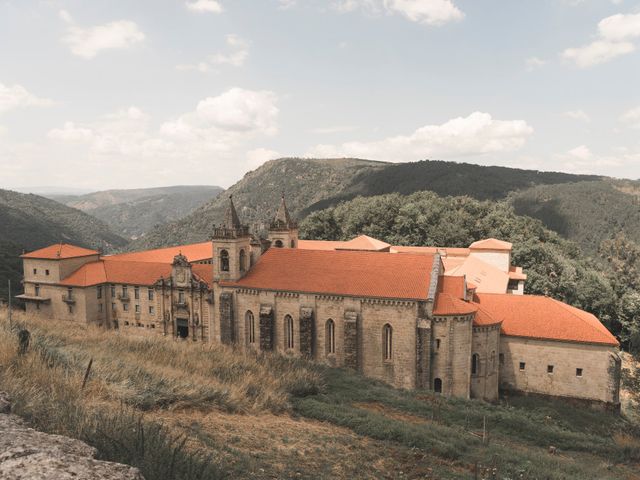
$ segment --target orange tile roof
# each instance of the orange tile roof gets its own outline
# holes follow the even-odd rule
[[[224,282],[223,285],[268,290],[330,294],[334,295],[379,298],[427,300],[434,257],[425,255],[399,255],[381,252],[304,250],[298,249],[269,249],[243,279],[236,282]]]
[[[523,273],[522,267],[519,267],[511,266],[510,265],[508,274],[510,279],[515,280],[525,280],[527,279],[527,275]]]
[[[61,285],[83,287],[93,286],[105,283],[140,285],[152,285],[162,277],[169,277],[171,274],[171,265],[164,263],[140,262],[109,260],[104,259],[99,261],[89,263],[84,265],[60,282]]]
[[[496,325],[502,323],[502,320],[496,318],[487,311],[481,307],[477,303],[476,305],[478,308],[474,320],[474,326],[485,326]]]
[[[62,259],[81,257],[95,255],[99,255],[99,251],[84,248],[68,244],[60,243],[61,244],[56,244],[21,255],[21,258],[46,259],[51,259],[55,260]]]
[[[470,254],[470,250],[467,248],[445,247],[417,246],[392,246],[390,250],[394,253],[413,253],[417,254],[421,253],[428,254],[433,254],[438,253],[445,257],[465,257]]]
[[[438,293],[436,299],[433,311],[433,315],[467,315],[478,311],[478,307],[471,302],[467,302],[452,295],[447,293]]]
[[[463,299],[465,298],[465,280],[464,276],[440,276],[438,284],[438,292],[443,293],[450,294],[456,298]]]
[[[387,243],[365,235],[361,235],[347,242],[343,242],[342,245],[336,247],[337,250],[353,250],[376,251],[389,251],[391,245]]]
[[[482,293],[506,293],[509,279],[509,275],[495,267],[481,260],[476,257],[470,256],[461,263],[453,268],[448,268],[452,265],[447,261],[442,261],[445,265],[445,274],[449,276],[457,276],[464,275],[469,282],[473,283],[476,287],[477,292]]]
[[[527,295],[489,294],[477,294],[474,299],[481,308],[494,318],[502,321],[502,334],[512,336],[573,342],[603,344],[616,346],[620,344],[616,339],[596,317],[591,314],[548,297]]]
[[[511,243],[493,238],[481,240],[475,242],[471,244],[469,248],[475,250],[512,250],[513,244]]]
[[[212,259],[213,253],[213,247],[211,242],[203,242],[199,243],[191,244],[170,247],[143,251],[111,255],[102,258],[110,260],[144,262],[163,263],[172,263],[175,256],[179,254],[186,256],[189,262],[195,262]]]
[[[196,275],[199,279],[205,282],[210,288],[213,287],[213,266],[206,264],[193,264],[192,267],[192,273]]]
[[[340,241],[311,240],[299,240],[298,245],[298,249],[309,250],[334,250],[338,247],[343,245],[346,242]]]

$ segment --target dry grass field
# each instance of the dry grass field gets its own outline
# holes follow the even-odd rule
[[[262,478],[363,478],[640,479],[640,428],[629,420],[612,414],[578,409],[559,402],[514,398],[498,406],[476,401],[448,400],[423,392],[401,391],[343,370],[333,369],[278,355],[250,354],[224,346],[179,342],[162,338],[134,337],[85,325],[30,319],[17,313],[10,329],[5,312],[0,312],[0,388],[14,397],[15,411],[37,428],[82,439],[98,448],[101,458],[137,465],[148,479]],[[30,348],[23,356],[18,353],[18,331],[24,327],[31,332]],[[485,421],[489,438],[484,444],[479,436]],[[90,359],[93,364],[83,390],[82,385]],[[556,455],[549,454],[549,446],[557,447]]]

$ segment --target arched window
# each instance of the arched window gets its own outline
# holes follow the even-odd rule
[[[326,321],[325,332],[325,351],[327,355],[331,354],[335,354],[335,325],[334,320],[330,319]]]
[[[473,354],[472,356],[471,369],[471,375],[475,375],[479,374],[480,370],[480,358],[478,354]]]
[[[434,381],[434,391],[437,393],[442,393],[442,380],[439,378],[435,378]]]
[[[295,241],[293,238],[290,243],[291,248],[295,248]]]
[[[239,255],[239,267],[241,272],[244,272],[246,269],[246,257],[245,250],[243,249],[241,249]]]
[[[274,244],[276,248],[283,248],[283,242],[280,240],[276,240]]]
[[[393,354],[393,330],[390,324],[386,324],[383,328],[383,346],[384,360],[392,360]]]
[[[220,253],[220,270],[224,272],[228,272],[229,270],[229,254],[227,250],[221,250]]]
[[[255,321],[253,313],[251,311],[247,311],[245,315],[245,329],[246,341],[247,345],[255,344]]]
[[[285,333],[285,339],[284,337],[285,345],[285,349],[294,349],[294,326],[293,319],[290,315],[286,315],[284,319]]]

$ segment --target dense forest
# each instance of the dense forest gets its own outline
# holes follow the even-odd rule
[[[545,227],[539,220],[517,214],[507,201],[482,201],[466,197],[440,197],[432,192],[419,192],[406,196],[395,194],[357,198],[334,207],[312,213],[301,223],[301,238],[345,240],[362,233],[396,245],[430,245],[464,247],[479,239],[495,237],[514,243],[513,263],[523,267],[528,276],[525,293],[547,295],[594,313],[626,344],[633,349],[640,347],[640,295],[638,291],[640,280],[640,247],[621,233],[602,242],[595,259],[585,255],[580,246]]]

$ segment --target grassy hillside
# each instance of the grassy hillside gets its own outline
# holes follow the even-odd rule
[[[639,182],[607,180],[581,182],[559,185],[542,185],[514,193],[510,198],[516,213],[539,219],[550,229],[556,231],[564,237],[576,241],[588,253],[592,255],[596,254],[602,242],[609,239],[621,232],[628,238],[640,244],[640,209]]]
[[[157,225],[176,220],[186,216],[206,202],[216,197],[224,189],[214,186],[173,186],[155,188],[101,191],[79,196],[53,196],[52,198],[71,207],[81,210],[107,223],[114,231],[127,238],[136,238],[142,235]]]
[[[547,479],[551,480],[636,478],[640,457],[640,431],[637,424],[613,414],[574,408],[563,403],[514,397],[499,405],[439,397],[429,392],[397,390],[348,371],[319,366],[291,357],[247,353],[218,345],[201,346],[160,337],[138,338],[90,326],[21,318],[11,332],[0,311],[0,390],[6,390],[15,401],[15,411],[37,428],[80,438],[98,449],[100,458],[139,466],[147,480],[239,478],[361,479]],[[32,335],[31,349],[24,357],[18,357],[15,342],[17,328],[27,327]],[[85,390],[80,387],[90,358],[94,361]],[[487,442],[480,440],[483,422],[487,428]],[[558,449],[555,455],[548,454],[550,445]]]
[[[354,159],[314,160],[291,158],[268,161],[256,170],[248,173],[238,182],[221,195],[184,218],[155,228],[140,239],[130,244],[132,249],[162,246],[188,242],[202,241],[210,237],[213,226],[221,221],[228,202],[228,195],[232,194],[243,221],[254,224],[269,221],[277,209],[281,193],[286,192],[288,205],[292,214],[297,215],[304,209],[332,193],[341,191],[348,186],[353,178],[360,173],[375,171],[386,167],[385,163]]]
[[[132,244],[130,248],[142,248],[162,246],[188,241],[198,241],[207,238],[213,225],[222,219],[228,194],[232,194],[244,220],[250,223],[268,221],[275,212],[279,196],[284,190],[291,212],[299,218],[303,218],[309,213],[355,197],[397,192],[405,194],[423,190],[431,190],[443,195],[467,195],[480,199],[492,199],[503,198],[512,191],[540,184],[553,184],[596,179],[600,177],[483,166],[437,161],[426,161],[398,164],[352,159],[307,159],[286,158],[271,161],[254,171],[247,173],[244,178],[226,192],[185,218],[153,229],[142,239]]]
[[[128,242],[114,232],[103,222],[89,215],[44,197],[5,190],[0,190],[0,263],[0,298],[6,299],[7,278],[11,278],[16,290],[20,288],[20,282],[22,270],[21,262],[16,258],[24,250],[29,251],[59,242],[64,242],[107,251],[122,247]]]

